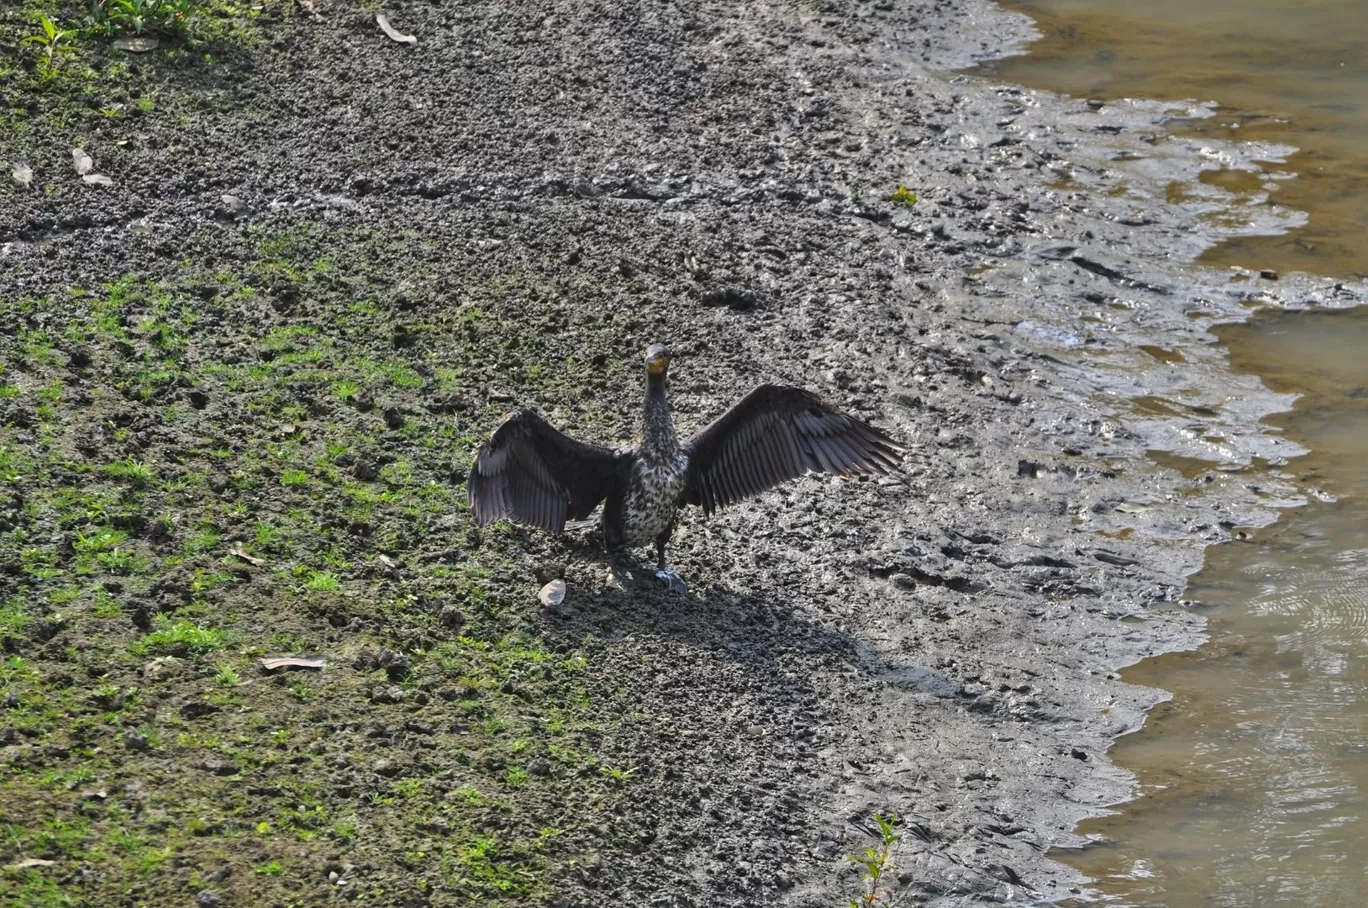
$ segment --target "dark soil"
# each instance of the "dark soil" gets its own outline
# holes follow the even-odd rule
[[[18,905],[584,905],[848,905],[862,886],[851,856],[874,842],[876,810],[900,818],[888,882],[901,904],[967,904],[1063,899],[1080,881],[1045,852],[1077,843],[1073,824],[1128,792],[1104,750],[1162,694],[1116,681],[1117,667],[1196,640],[1200,620],[1175,604],[1203,546],[1268,515],[1239,464],[1287,456],[1253,422],[1286,401],[1224,371],[1205,328],[1244,312],[1254,283],[1177,271],[1216,231],[1161,188],[1204,165],[1176,144],[1154,172],[1125,179],[1145,200],[1113,191],[1118,147],[1156,148],[1158,111],[1087,106],[927,71],[1002,50],[1023,22],[970,3],[396,3],[384,12],[417,46],[392,43],[360,4],[313,0],[321,19],[276,3],[196,44],[135,56],[85,44],[55,81],[37,78],[25,10],[0,13],[5,155],[32,166],[33,185],[0,187],[0,747],[0,902]],[[610,587],[591,537],[472,526],[463,483],[476,443],[518,402],[587,440],[629,442],[638,422],[641,350],[657,339],[673,345],[672,391],[681,429],[691,432],[762,380],[803,384],[907,441],[913,452],[898,480],[808,478],[709,520],[687,514],[672,549],[688,598]],[[1222,438],[1233,465],[1214,483],[1200,461],[1146,462],[1146,449],[1185,450],[1190,433]],[[1259,300],[1329,303],[1361,291],[1287,279]],[[323,655],[325,668],[264,672],[260,656]],[[70,163],[79,145],[114,185],[85,185]],[[555,576],[569,582],[564,605],[544,608],[535,593]],[[1134,400],[1191,386],[1169,413]]]

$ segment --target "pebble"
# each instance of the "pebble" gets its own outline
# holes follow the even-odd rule
[[[556,579],[546,584],[539,592],[538,599],[544,606],[559,606],[565,599],[567,588],[566,582],[562,579]]]
[[[388,686],[386,687],[378,687],[372,691],[371,697],[374,702],[381,703],[399,703],[403,701],[405,697],[405,692],[400,686]]]

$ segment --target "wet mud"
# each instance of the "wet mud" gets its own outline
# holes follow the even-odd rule
[[[268,6],[253,40],[214,48],[213,62],[134,60],[113,97],[28,98],[31,115],[5,139],[35,179],[0,189],[0,577],[5,689],[2,892],[18,904],[699,905],[847,905],[862,886],[849,857],[873,843],[875,811],[900,818],[888,884],[904,903],[951,905],[1056,901],[1087,885],[1048,850],[1080,844],[1074,824],[1129,794],[1131,777],[1108,764],[1106,748],[1164,694],[1118,681],[1117,668],[1202,639],[1181,597],[1203,550],[1310,493],[1294,479],[1253,474],[1298,452],[1256,422],[1290,400],[1229,369],[1208,328],[1260,305],[1337,306],[1362,301],[1363,286],[1182,267],[1229,228],[1210,214],[1229,200],[1202,172],[1251,166],[1271,151],[1168,137],[1166,105],[1086,103],[943,73],[1020,45],[1027,21],[980,4],[394,4],[385,13],[417,46],[392,43],[363,9],[315,0],[320,20]],[[637,425],[640,350],[655,340],[673,345],[672,393],[681,430],[693,431],[760,381],[801,383],[906,441],[912,451],[898,480],[806,479],[711,519],[686,514],[671,556],[692,590],[686,599],[610,589],[590,538],[472,526],[463,489],[474,446],[516,401],[588,440],[629,441]],[[71,169],[71,146],[84,147],[113,186],[87,186]],[[322,655],[325,667],[266,673],[260,657]],[[1239,229],[1273,229],[1296,215],[1262,204]],[[536,591],[555,576],[569,584],[561,606],[543,607]],[[1220,466],[1195,492],[1183,464]]]

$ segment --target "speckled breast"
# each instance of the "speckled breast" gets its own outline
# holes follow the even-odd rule
[[[630,484],[624,507],[623,542],[629,546],[642,546],[651,543],[670,526],[684,485],[687,458],[681,454],[668,463],[660,464],[641,458],[635,463],[633,480]]]

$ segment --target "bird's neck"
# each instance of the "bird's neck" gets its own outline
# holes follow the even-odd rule
[[[642,455],[658,463],[667,463],[673,460],[679,449],[677,437],[666,395],[666,383],[664,375],[648,375],[647,387],[644,406],[643,435],[641,450]]]

